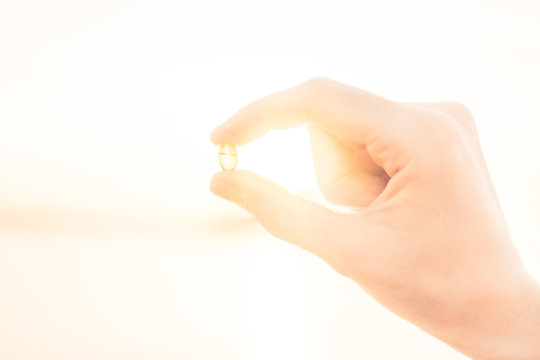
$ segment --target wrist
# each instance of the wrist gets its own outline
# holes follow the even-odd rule
[[[489,286],[482,287],[478,286],[466,298],[461,301],[461,308],[450,325],[446,324],[435,331],[434,335],[473,359],[485,360],[501,360],[505,359],[520,360],[527,360],[540,359],[540,286],[527,272],[521,270],[510,276],[489,281]]]

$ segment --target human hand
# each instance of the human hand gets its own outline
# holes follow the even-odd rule
[[[467,109],[456,103],[432,103],[414,104],[394,102],[356,88],[328,79],[316,78],[293,88],[265,97],[245,107],[212,132],[211,139],[216,144],[230,143],[242,146],[272,129],[293,127],[304,123],[308,125],[317,176],[321,190],[328,201],[352,207],[353,213],[342,214],[308,201],[253,173],[245,171],[218,172],[212,179],[211,191],[246,208],[272,234],[318,255],[339,272],[353,279],[373,297],[392,311],[471,357],[478,359],[540,359],[540,291],[538,285],[526,271],[513,245],[484,161],[472,116]]]

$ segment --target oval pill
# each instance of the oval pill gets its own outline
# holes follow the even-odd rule
[[[237,152],[235,146],[231,144],[221,144],[219,152],[219,161],[220,165],[223,170],[235,170],[238,160]]]

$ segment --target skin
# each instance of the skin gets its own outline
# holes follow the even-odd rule
[[[331,79],[315,78],[293,88],[267,96],[244,107],[212,132],[211,139],[215,144],[229,143],[243,146],[273,129],[291,128],[303,124],[308,126],[317,176],[321,190],[328,201],[354,208],[353,213],[337,213],[290,193],[278,185],[248,171],[219,172],[212,177],[210,188],[212,192],[245,208],[272,234],[319,256],[335,269],[356,282],[375,299],[390,310],[473,359],[540,359],[540,287],[525,269],[513,245],[482,154],[473,118],[465,106],[455,103],[398,103]]]

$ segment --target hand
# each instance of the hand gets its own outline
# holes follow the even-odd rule
[[[472,116],[466,108],[456,103],[398,103],[329,79],[316,78],[293,88],[265,97],[245,107],[212,132],[211,139],[216,144],[229,143],[243,145],[261,136],[271,129],[294,127],[304,123],[308,126],[316,171],[320,187],[328,201],[354,208],[354,212],[346,214],[337,213],[292,194],[272,182],[247,171],[220,172],[213,176],[210,191],[224,198],[242,205],[272,234],[318,255],[339,272],[353,279],[378,301],[392,311],[473,358],[482,359],[540,359],[540,291],[538,285],[526,271],[513,245],[483,158]]]

